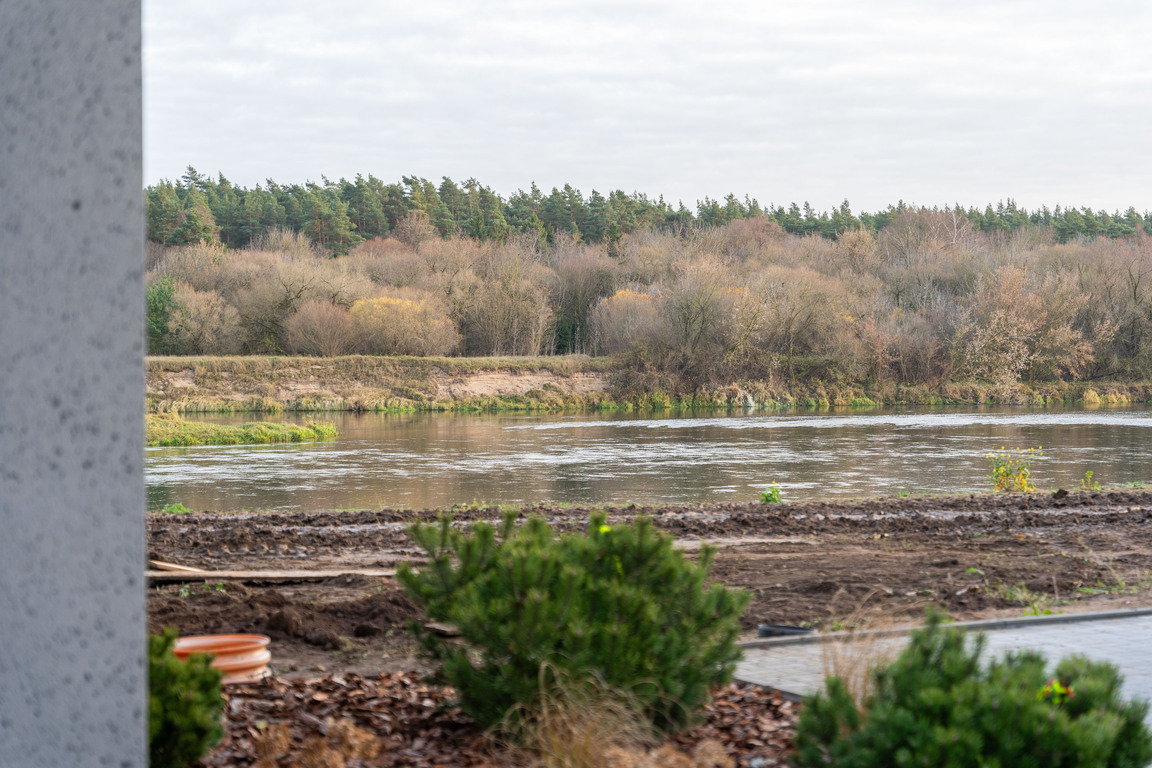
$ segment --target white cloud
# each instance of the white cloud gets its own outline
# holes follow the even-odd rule
[[[505,195],[530,183],[661,193],[671,200],[749,193],[764,202],[806,200],[823,209],[849,198],[857,209],[880,207],[899,198],[929,204],[982,204],[1012,195],[1025,205],[1071,203],[1105,207],[1151,207],[1144,180],[1152,169],[1152,151],[1145,127],[1152,117],[1152,58],[1141,36],[1150,16],[1143,3],[977,2],[944,5],[896,0],[869,3],[527,2],[244,2],[148,0],[145,4],[146,179],[178,176],[188,163],[249,186],[269,177],[285,182],[371,173],[391,181],[404,174],[477,178]]]

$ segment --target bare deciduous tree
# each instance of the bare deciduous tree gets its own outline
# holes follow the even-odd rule
[[[319,356],[334,356],[348,354],[356,351],[358,340],[358,327],[349,310],[329,301],[313,299],[303,303],[298,310],[284,321],[288,350],[300,354]]]

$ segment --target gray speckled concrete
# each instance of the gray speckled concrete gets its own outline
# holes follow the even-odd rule
[[[986,654],[1001,655],[1009,651],[1031,649],[1044,653],[1050,664],[1067,655],[1076,653],[1117,665],[1124,676],[1124,692],[1128,697],[1152,698],[1152,615],[1142,611],[1118,616],[1114,614],[1059,616],[1016,622],[1008,626],[980,626],[979,622],[967,623],[969,629],[984,631],[987,637]],[[809,695],[823,684],[825,672],[825,650],[818,641],[791,644],[767,645],[745,648],[745,660],[738,666],[736,676],[744,680],[774,687],[799,696]],[[901,635],[891,639],[899,646],[905,641]]]
[[[0,5],[0,563],[0,766],[145,766],[146,755],[143,443],[143,220],[141,142],[140,0],[1,0]]]

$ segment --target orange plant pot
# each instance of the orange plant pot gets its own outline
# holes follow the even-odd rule
[[[210,653],[216,655],[210,665],[226,673],[221,683],[227,684],[251,681],[261,679],[269,674],[267,665],[271,657],[268,647],[271,638],[263,635],[249,634],[228,634],[224,635],[201,635],[181,637],[177,638],[173,651],[178,658],[185,659],[190,655],[196,653]]]

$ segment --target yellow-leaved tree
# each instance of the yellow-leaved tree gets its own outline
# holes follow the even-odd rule
[[[425,356],[447,355],[456,350],[460,342],[460,336],[450,318],[426,292],[411,290],[397,290],[371,299],[356,301],[350,310],[359,330],[361,350],[367,354],[395,354]]]

